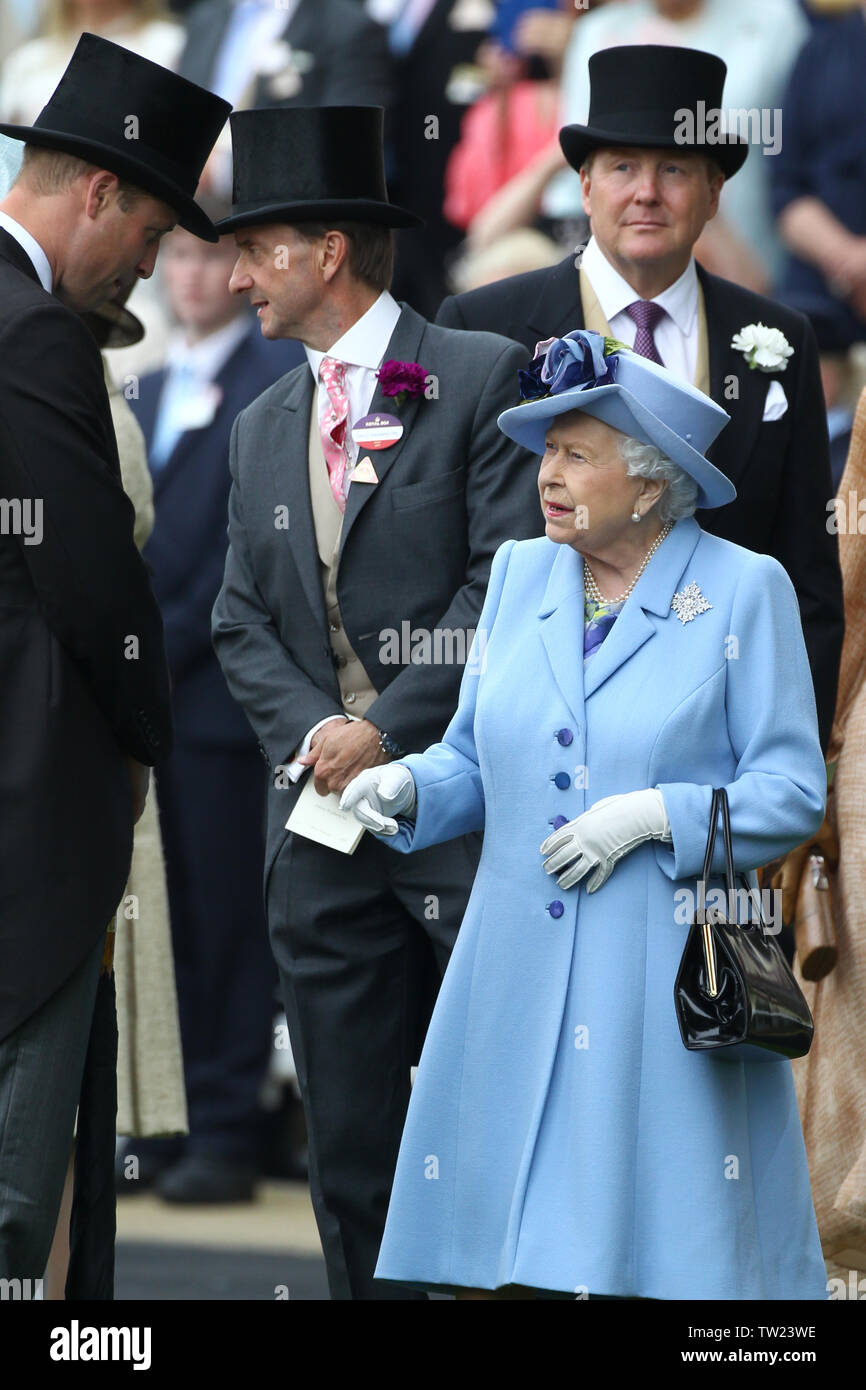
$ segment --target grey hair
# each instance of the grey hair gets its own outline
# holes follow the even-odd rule
[[[666,481],[667,485],[658,499],[657,506],[659,518],[663,523],[672,522],[693,515],[696,509],[698,492],[698,483],[678,465],[671,460],[656,446],[647,444],[632,437],[628,437],[619,443],[620,453],[629,476]]]

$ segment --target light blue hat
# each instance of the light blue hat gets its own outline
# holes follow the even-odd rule
[[[545,452],[545,436],[556,416],[574,410],[584,411],[643,443],[656,446],[698,483],[698,507],[710,508],[725,505],[737,496],[733,483],[706,459],[705,453],[731,416],[701,391],[621,343],[587,330],[577,330],[540,345],[529,368],[519,373],[523,402],[498,416],[499,428],[511,439],[539,456]]]

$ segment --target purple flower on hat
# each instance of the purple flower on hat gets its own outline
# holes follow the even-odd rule
[[[409,398],[416,398],[424,395],[427,381],[427,372],[418,362],[405,362],[395,359],[387,359],[376,373],[383,395],[395,398],[398,406],[402,405]]]
[[[524,401],[534,400],[572,389],[589,389],[614,383],[616,377],[617,353],[605,354],[606,340],[599,334],[586,330],[576,330],[563,337],[538,345],[537,354],[528,368],[519,370],[521,396]]]

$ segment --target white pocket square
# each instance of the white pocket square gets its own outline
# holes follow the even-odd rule
[[[769,384],[765,401],[762,421],[772,421],[780,419],[786,412],[788,408],[787,396],[779,380],[773,380]]]

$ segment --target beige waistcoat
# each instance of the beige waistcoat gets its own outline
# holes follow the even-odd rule
[[[328,634],[336,671],[343,707],[346,714],[362,718],[378,694],[364,667],[352,648],[344,628],[337,598],[336,588],[339,548],[343,516],[332,493],[319,430],[316,394],[314,390],[310,416],[308,459],[310,491],[314,528],[320,565],[320,573],[329,628]]]
[[[694,385],[706,395],[710,395],[708,337],[705,304],[702,286],[698,282],[698,347]],[[580,268],[579,275],[581,301],[584,319],[584,326],[588,329],[609,337],[615,337],[604,315],[595,292],[586,273]]]

